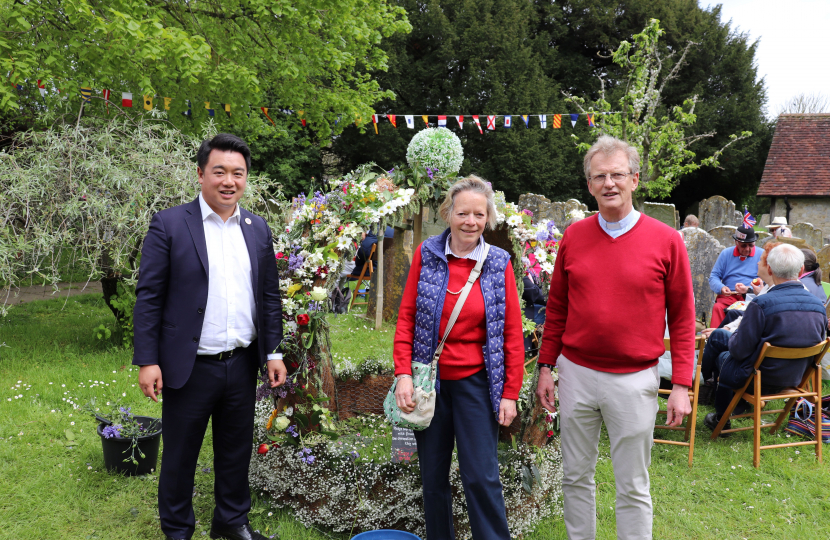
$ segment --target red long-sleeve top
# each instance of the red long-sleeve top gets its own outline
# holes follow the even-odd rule
[[[675,230],[648,216],[642,215],[631,230],[615,239],[603,231],[596,215],[569,226],[561,242],[550,287],[539,363],[555,366],[560,353],[576,364],[603,372],[628,373],[643,370],[656,365],[658,357],[665,352],[664,335],[667,319],[671,342],[673,383],[690,387],[694,361],[695,323],[693,289],[689,261],[684,242]]]
[[[485,306],[480,286],[480,280],[476,280],[449,335],[439,360],[439,374],[441,380],[459,380],[470,376],[485,368],[483,350],[486,340]],[[505,380],[502,398],[514,400],[518,399],[524,371],[524,348],[520,306],[512,267],[509,262],[505,271],[506,298],[504,335],[504,354]],[[420,245],[414,254],[399,311],[394,342],[395,375],[411,374],[412,354],[415,326],[417,287],[422,265]],[[449,278],[448,289],[453,292],[462,290],[477,262],[472,259],[463,259],[448,255]],[[446,293],[441,318],[439,339],[443,337],[449,318],[460,296]]]

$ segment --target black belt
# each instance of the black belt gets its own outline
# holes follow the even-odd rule
[[[228,359],[238,352],[244,351],[246,349],[243,347],[239,347],[228,351],[224,351],[220,353],[211,355],[198,355],[197,358],[205,360],[223,360]]]

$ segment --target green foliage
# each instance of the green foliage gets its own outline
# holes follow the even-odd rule
[[[623,40],[612,55],[613,61],[627,72],[625,91],[615,105],[606,100],[604,78],[600,78],[602,85],[599,99],[593,104],[587,104],[584,98],[567,95],[569,101],[579,106],[582,111],[596,115],[596,136],[609,135],[624,140],[638,149],[641,157],[640,184],[650,198],[664,198],[669,195],[682,176],[703,166],[717,166],[721,153],[736,141],[750,137],[753,133],[745,131],[739,135],[731,135],[729,142],[710,156],[698,162],[694,161],[695,155],[689,147],[698,140],[713,136],[712,132],[686,136],[686,130],[697,122],[694,110],[698,99],[696,95],[673,107],[665,114],[660,112],[663,105],[663,91],[667,83],[677,78],[690,48],[696,44],[688,43],[674,66],[667,73],[663,66],[667,59],[658,48],[659,37],[664,33],[656,19],[652,19],[642,32],[633,36],[634,44]],[[591,144],[579,143],[580,151],[587,151]]]
[[[41,132],[30,131],[19,134],[11,147],[0,153],[0,188],[6,194],[0,201],[0,212],[5,218],[0,234],[0,280],[14,287],[26,275],[48,284],[58,284],[65,266],[85,269],[90,280],[98,279],[105,275],[122,275],[129,285],[134,281],[141,245],[151,218],[158,211],[193,200],[198,192],[193,156],[202,140],[181,133],[164,122],[148,120],[135,123],[123,118],[107,122],[91,119],[77,127],[60,126]],[[242,204],[252,207],[264,204],[273,183],[265,178],[251,175]],[[203,137],[212,134],[213,126],[208,125]]]
[[[299,111],[323,137],[328,137],[339,114],[348,119],[372,114],[371,105],[379,99],[393,97],[389,90],[382,90],[371,74],[386,67],[387,57],[377,45],[383,37],[410,30],[403,10],[383,0],[298,1],[294,0],[208,0],[199,2],[124,0],[35,0],[27,2],[9,2],[0,16],[5,32],[0,35],[0,70],[10,74],[11,83],[44,81],[49,90],[62,89],[62,96],[78,96],[78,86],[131,90],[138,105],[142,94],[172,97],[170,119],[181,126],[188,121],[178,113],[186,111],[186,99],[192,100],[193,112],[206,116],[201,102],[212,102],[220,118],[223,104],[232,104],[232,115],[244,123],[248,105],[287,108]],[[0,108],[17,107],[19,97],[9,84],[0,86]]]
[[[412,168],[419,165],[444,174],[457,174],[463,162],[463,149],[459,138],[449,130],[444,128],[428,128],[418,132],[410,141],[407,150],[407,161]]]

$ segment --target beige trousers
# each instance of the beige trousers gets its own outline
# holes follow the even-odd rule
[[[657,366],[635,373],[617,374],[598,371],[580,366],[560,356],[558,360],[559,390],[559,403],[563,468],[564,519],[569,540],[595,539],[596,533],[595,472],[601,423],[605,422],[609,437],[616,487],[616,522],[618,539],[652,539],[652,507],[648,469],[650,464],[659,382]]]

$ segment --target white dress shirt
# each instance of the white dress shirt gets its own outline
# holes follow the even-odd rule
[[[258,335],[255,326],[256,306],[252,285],[251,261],[242,231],[240,209],[238,204],[233,215],[225,221],[208,206],[200,192],[199,201],[202,215],[208,259],[208,297],[197,355],[211,355],[241,347],[248,347]],[[281,359],[282,353],[268,354],[268,360]]]
[[[482,234],[479,238],[479,241],[476,247],[469,253],[463,257],[461,257],[452,252],[450,245],[451,238],[451,234],[449,234],[446,241],[445,248],[445,255],[452,255],[458,258],[467,259],[472,259],[478,262],[484,254],[485,242]]]
[[[598,213],[599,222],[603,230],[614,239],[628,232],[637,222],[640,216],[639,212],[632,208],[631,212],[621,220],[617,222],[608,222]]]

